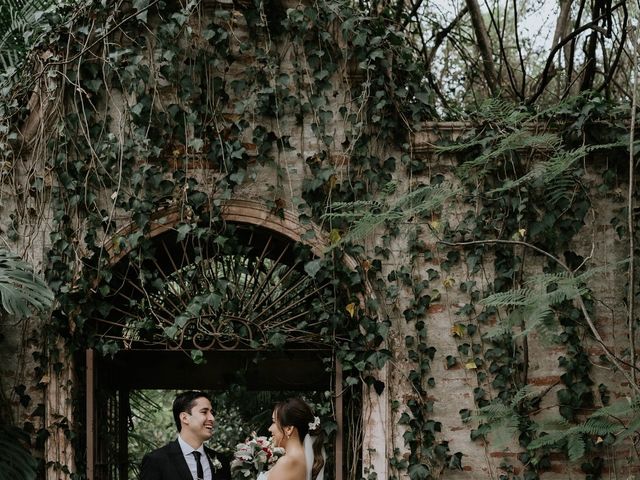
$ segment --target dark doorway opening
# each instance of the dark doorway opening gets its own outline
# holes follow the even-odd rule
[[[131,392],[148,389],[225,391],[234,385],[239,374],[243,377],[243,387],[252,392],[265,391],[328,392],[336,428],[333,438],[334,473],[325,471],[326,479],[342,480],[346,458],[352,472],[357,469],[360,435],[344,437],[342,425],[345,397],[351,411],[361,411],[360,398],[347,398],[342,392],[342,373],[332,348],[340,339],[340,323],[327,321],[327,313],[333,310],[337,293],[330,277],[310,276],[304,266],[316,258],[310,248],[278,233],[252,226],[227,223],[218,230],[206,229],[207,234],[182,236],[175,230],[168,230],[157,237],[137,239],[137,247],[121,254],[111,270],[107,283],[97,288],[102,303],[94,319],[95,337],[100,339],[101,351],[88,350],[82,363],[86,362],[86,463],[88,480],[124,480],[129,472],[128,441],[131,425]],[[360,424],[356,418],[351,424],[350,432]],[[343,449],[344,440],[352,443]]]

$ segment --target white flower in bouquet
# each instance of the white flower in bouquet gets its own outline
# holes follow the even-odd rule
[[[232,477],[241,479],[250,478],[257,478],[258,474],[271,468],[275,463],[285,452],[284,448],[274,446],[271,438],[269,438],[252,433],[251,437],[244,442],[236,445],[236,450],[231,465]]]

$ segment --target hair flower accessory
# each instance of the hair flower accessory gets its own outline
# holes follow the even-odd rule
[[[315,431],[320,425],[320,418],[316,416],[314,416],[314,419],[312,423],[311,421],[308,425],[310,431]]]

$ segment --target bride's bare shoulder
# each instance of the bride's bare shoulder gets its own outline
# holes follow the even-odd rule
[[[305,478],[306,474],[306,466],[304,454],[300,455],[294,455],[286,454],[280,458],[269,472],[269,480],[300,480]]]

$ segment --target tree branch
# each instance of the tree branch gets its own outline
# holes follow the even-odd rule
[[[589,37],[586,50],[585,72],[581,86],[580,92],[593,89],[597,68],[596,52],[598,40],[597,29],[594,30]],[[602,33],[606,37],[610,37],[611,33],[612,19],[611,0],[595,0],[592,7],[592,19],[604,19],[608,28]],[[623,7],[626,7],[625,2],[622,2]]]
[[[511,87],[516,97],[523,101],[525,97],[520,97],[514,74],[508,59],[504,45],[504,30],[501,32],[492,12],[485,0],[485,4],[488,9],[492,25],[496,33],[499,45],[500,55],[502,57],[508,76]],[[506,20],[505,18],[504,24],[506,24]],[[506,7],[505,9],[505,16],[506,14]]]
[[[629,143],[629,179],[627,204],[628,214],[628,219],[629,251],[630,257],[628,287],[628,327],[630,343],[630,360],[633,367],[636,366],[635,334],[635,311],[634,307],[635,303],[635,250],[634,237],[635,233],[634,228],[633,214],[634,210],[634,185],[635,181],[634,174],[634,141],[638,83],[637,58],[634,56],[632,60],[632,69],[633,83]],[[633,45],[637,51],[638,46],[635,33],[633,36]],[[637,375],[634,367],[632,374],[634,383],[637,382]]]
[[[566,91],[573,83],[573,65],[575,56],[576,40],[577,37],[574,37],[571,42],[569,56],[567,62],[567,79],[566,84],[567,86]],[[582,19],[582,16],[584,12],[585,4],[585,0],[581,0],[579,5],[577,17],[574,26],[574,30],[578,28]]]
[[[514,24],[516,47],[517,49],[522,77],[521,88],[519,95],[520,100],[524,100],[526,93],[526,70],[519,35],[518,21],[517,0],[513,0],[514,16]]]
[[[552,42],[552,46],[556,46],[560,40],[562,38],[566,35],[566,31],[568,27],[569,16],[572,0],[561,0],[560,11],[556,24],[556,28],[554,33],[554,37]]]
[[[617,48],[616,56],[602,85],[597,88],[596,91],[600,92],[610,84],[618,67],[622,54],[624,50],[625,43],[627,36],[628,14],[629,13],[625,2],[622,6],[623,10],[623,22],[621,27],[622,33],[620,40],[620,44],[618,50]],[[636,58],[634,55],[631,62],[635,62]]]
[[[449,25],[437,33],[434,39],[433,44],[426,59],[427,65],[429,68],[438,49],[449,34],[461,20],[468,12],[468,7],[465,6],[452,21]]]
[[[481,11],[477,0],[466,0],[466,4],[469,10],[478,46],[483,62],[483,72],[488,88],[493,96],[497,96],[498,92],[498,82],[495,70],[489,36],[483,21]]]
[[[550,53],[547,59],[537,91],[526,101],[526,105],[530,105],[536,101],[544,91],[550,80],[549,74],[555,55],[562,47],[562,46],[578,37],[583,32],[590,29],[600,29],[597,25],[604,16],[603,15],[575,30],[555,46]],[[612,8],[612,11],[617,9],[624,5],[624,0]]]

